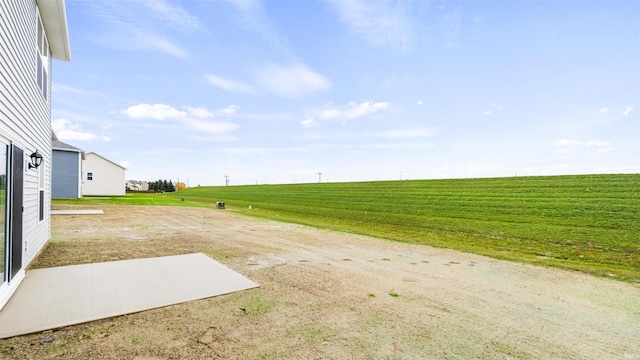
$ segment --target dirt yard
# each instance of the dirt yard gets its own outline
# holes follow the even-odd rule
[[[112,207],[104,207],[105,215],[53,215],[51,244],[37,259],[32,268],[202,252],[260,284],[260,288],[29,335],[0,340],[0,358],[13,359],[61,358],[66,359],[315,359],[522,359],[533,358],[640,359],[640,287],[612,280],[596,278],[582,274],[504,262],[480,256],[250,218],[224,210],[169,207]]]

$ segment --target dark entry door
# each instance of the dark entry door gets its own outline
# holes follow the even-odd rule
[[[22,267],[22,249],[23,209],[23,185],[24,163],[24,155],[23,150],[14,145],[11,145],[11,202],[10,225],[10,234],[9,232],[11,246],[9,274],[9,282],[17,274]]]

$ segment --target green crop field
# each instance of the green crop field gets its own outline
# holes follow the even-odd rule
[[[399,241],[443,247],[526,263],[580,271],[595,275],[613,277],[625,281],[640,282],[640,174],[623,175],[597,175],[434,180],[299,184],[295,185],[262,185],[191,188],[177,193],[147,194],[109,200],[82,200],[78,202],[92,202],[197,206],[215,207],[215,201],[224,201],[228,209],[249,215],[324,228],[374,236]]]

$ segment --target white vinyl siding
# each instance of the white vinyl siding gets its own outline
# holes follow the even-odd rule
[[[26,169],[24,175],[23,244],[27,245],[23,255],[23,267],[27,267],[50,238],[50,207],[51,137],[50,104],[43,96],[37,82],[37,26],[38,18],[35,0],[13,0],[9,1],[0,1],[0,134],[24,150],[26,163],[29,159],[29,155],[37,149],[44,157],[42,164],[42,188],[38,170]],[[44,188],[44,220],[39,224],[39,190]],[[46,93],[50,94],[50,70],[47,75]],[[46,69],[50,69],[50,56],[46,60]]]
[[[122,196],[126,196],[125,187],[125,168],[101,156],[94,153],[86,153],[82,166],[83,175],[82,195],[99,195]]]

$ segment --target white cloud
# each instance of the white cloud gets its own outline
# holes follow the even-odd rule
[[[55,92],[61,91],[68,92],[79,95],[85,95],[89,92],[86,90],[74,87],[64,85],[57,83],[52,83],[52,87]]]
[[[88,15],[99,22],[99,27],[104,32],[92,36],[94,40],[106,46],[130,50],[151,50],[160,51],[179,58],[185,59],[190,56],[186,50],[171,40],[172,33],[179,33],[183,39],[186,33],[198,33],[206,31],[205,27],[198,18],[192,15],[185,9],[168,4],[163,0],[151,0],[147,1],[121,1],[91,2],[87,5],[93,11]]]
[[[135,119],[147,119],[164,120],[172,118],[183,118],[187,116],[186,112],[178,110],[166,104],[148,104],[142,103],[137,105],[131,106],[124,110],[123,113],[128,116]]]
[[[111,137],[109,136],[102,136],[102,141],[107,142],[109,142],[111,139]]]
[[[99,137],[95,134],[87,131],[83,131],[79,125],[73,125],[70,120],[64,119],[52,120],[52,129],[60,141],[89,141],[97,139]]]
[[[628,116],[631,112],[632,111],[635,109],[630,106],[627,106],[626,110],[622,113],[626,116]]]
[[[312,118],[308,118],[302,121],[301,122],[301,123],[304,127],[309,128],[314,127],[318,127],[319,125],[319,123]]]
[[[191,32],[200,32],[205,30],[205,27],[198,18],[192,15],[184,9],[167,4],[164,0],[146,0],[141,3],[147,6],[156,12],[162,20],[163,24],[168,25],[179,30],[185,30]]]
[[[123,161],[119,162],[119,165],[124,166],[122,167],[128,168],[132,162],[124,160],[126,161]]]
[[[560,139],[553,142],[552,146],[557,148],[558,153],[565,154],[570,153],[579,148],[594,148],[598,152],[609,152],[613,150],[610,141],[597,140],[581,141],[565,139]]]
[[[348,120],[366,116],[371,115],[381,110],[389,107],[389,102],[376,102],[366,101],[359,104],[355,102],[351,102],[345,107],[338,109],[332,108],[323,110],[320,115],[320,119],[327,120],[339,119]]]
[[[288,67],[270,64],[260,69],[254,73],[255,79],[258,85],[267,91],[276,95],[286,98],[298,98],[313,93],[326,91],[330,89],[332,85],[330,81],[324,76],[314,71],[304,64],[299,63]],[[241,81],[222,78],[212,74],[206,74],[205,79],[213,85],[225,91],[239,93],[254,93],[255,90],[253,86]]]
[[[237,129],[238,125],[228,122],[212,120],[202,120],[213,118],[214,114],[205,108],[185,107],[187,111],[182,111],[166,104],[148,104],[142,103],[137,105],[131,106],[123,110],[123,114],[135,119],[171,120],[175,120],[187,126],[188,129],[213,134],[223,134]]]
[[[604,108],[600,108],[598,112],[601,114],[607,113],[609,109],[605,107]]]
[[[251,93],[255,90],[249,85],[241,81],[231,80],[222,78],[212,74],[208,74],[204,76],[206,80],[213,85],[221,89],[229,92],[244,93]]]
[[[210,118],[214,117],[214,114],[205,108],[198,108],[186,107],[188,114],[197,118]]]
[[[220,116],[230,116],[236,113],[236,112],[239,108],[239,106],[233,104],[228,106],[227,107],[222,109],[218,112]]]
[[[330,89],[332,85],[330,81],[324,76],[315,72],[303,64],[298,64],[288,67],[286,67],[270,64],[256,73],[256,78],[259,84],[266,90],[276,95],[287,98],[298,98],[313,93],[326,91]]]
[[[338,12],[343,22],[355,32],[370,42],[375,45],[391,45],[403,47],[407,46],[408,38],[412,31],[412,25],[409,6],[407,2],[400,3],[396,2],[375,2],[368,0],[327,0]]]
[[[493,113],[491,111],[487,110],[488,111],[484,111],[483,114],[484,115],[490,115]]]
[[[424,101],[421,100],[417,101],[418,106],[419,105],[422,105],[424,103],[422,102]]]
[[[585,143],[586,146],[593,146],[597,147],[608,146],[610,145],[610,142],[606,141],[600,141],[602,140],[597,141],[591,140]]]
[[[138,34],[140,38],[138,41],[140,43],[139,47],[144,47],[150,49],[158,50],[177,57],[180,58],[185,59],[190,56],[188,52],[175,44],[171,41],[167,39],[151,33],[147,33],[139,32]]]
[[[285,41],[277,30],[277,28],[269,18],[261,0],[225,0],[229,3],[240,13],[240,19],[234,22],[239,25],[241,31],[254,31],[259,37],[279,51],[284,54],[291,53]]]

